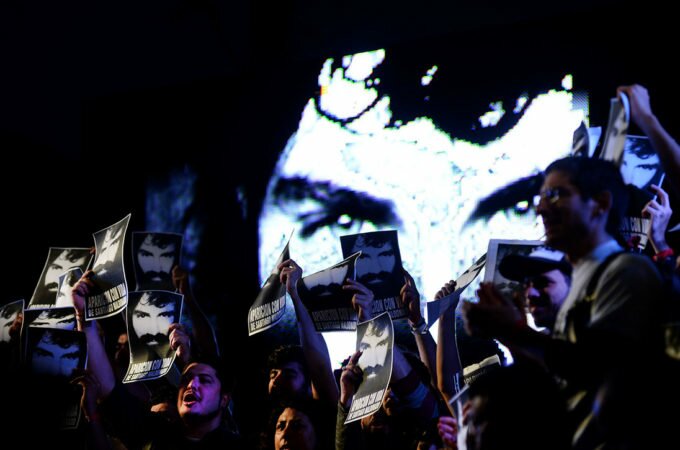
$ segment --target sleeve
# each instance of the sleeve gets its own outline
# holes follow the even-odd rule
[[[345,425],[345,421],[349,410],[343,407],[342,404],[338,403],[336,421],[335,446],[335,450],[360,450],[364,449],[361,433],[360,423],[358,421]]]

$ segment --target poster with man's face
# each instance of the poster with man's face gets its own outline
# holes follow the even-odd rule
[[[63,379],[71,378],[75,369],[84,369],[87,356],[87,347],[84,333],[70,330],[36,327],[27,327],[27,348],[26,357],[29,367],[34,374],[41,376],[57,377]]]
[[[69,307],[45,309],[43,310],[27,310],[25,316],[24,320],[27,326],[32,327],[61,329],[75,331],[77,328],[74,306]]]
[[[646,136],[627,136],[622,157],[619,166],[620,171],[625,183],[633,186],[638,189],[631,188],[628,209],[620,225],[620,231],[626,241],[633,243],[637,241],[637,248],[641,251],[645,249],[648,241],[648,231],[651,224],[651,219],[643,216],[642,211],[646,204],[656,195],[651,185],[661,186],[665,175],[659,157]]]
[[[91,259],[90,248],[65,248],[49,247],[48,256],[39,280],[26,309],[41,309],[62,306],[57,304],[59,288],[59,278],[72,268],[77,268],[83,271],[86,269]]]
[[[287,243],[269,277],[265,282],[249,310],[248,319],[248,324],[249,336],[259,333],[273,327],[283,318],[286,308],[286,285],[280,282],[280,271],[278,267],[282,262],[290,259],[289,248]]]
[[[22,299],[7,304],[0,307],[0,343],[9,343],[13,333],[16,333],[17,339],[20,335],[23,322],[19,316],[24,312],[24,300]]]
[[[355,330],[357,321],[356,314],[352,306],[353,291],[342,288],[347,278],[355,278],[355,265],[359,254],[357,253],[330,267],[300,279],[297,284],[298,293],[302,302],[309,312],[317,331],[340,331]]]
[[[96,250],[96,254],[92,269],[95,275],[91,279],[94,284],[94,288],[86,299],[85,316],[86,320],[109,317],[118,313],[124,309],[127,303],[127,285],[124,268],[123,255],[125,235],[131,215],[129,214],[116,223],[93,234]]]
[[[56,308],[73,307],[74,305],[72,290],[75,285],[83,275],[83,271],[78,267],[70,269],[63,274],[59,276],[59,284],[55,306]]]
[[[49,379],[48,383],[38,383],[34,389],[58,389],[56,404],[50,405],[58,415],[59,427],[63,429],[77,429],[81,414],[80,403],[82,392],[80,385],[70,383],[74,376],[74,369],[84,370],[87,362],[87,346],[85,334],[81,332],[69,330],[28,326],[27,330],[26,349],[26,359],[29,369],[36,377]],[[46,398],[53,398],[54,392],[45,392]]]
[[[125,383],[159,378],[167,374],[175,360],[175,353],[170,346],[170,324],[179,323],[183,302],[183,295],[167,291],[134,291],[129,293],[129,298],[127,310],[127,329],[130,347],[130,363],[126,374],[123,380]]]
[[[136,290],[163,290],[174,291],[175,287],[172,278],[172,269],[179,265],[183,238],[181,234],[174,233],[148,232],[134,232],[132,236],[133,261],[136,283]]]
[[[627,135],[619,168],[625,183],[630,184],[644,190],[649,188],[651,184],[660,185],[663,178],[664,173],[659,156],[652,146],[647,136],[641,136]]]
[[[371,290],[375,297],[374,301],[378,304],[378,311],[388,310],[393,320],[406,316],[406,311],[400,300],[400,291],[405,282],[402,266],[396,230],[386,230],[384,231],[370,232],[341,236],[340,240],[344,258],[359,251],[361,253],[357,261],[356,270],[357,280]]]
[[[352,403],[345,423],[353,422],[376,412],[380,407],[391,377],[393,360],[394,333],[392,321],[388,313],[385,312],[371,320],[357,324],[357,339],[356,350],[361,351],[358,363],[363,372],[363,379],[352,399]]]

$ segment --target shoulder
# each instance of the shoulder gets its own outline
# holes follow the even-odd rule
[[[654,263],[649,257],[642,255],[624,252],[612,257],[613,258],[604,269],[601,276],[598,285],[614,283],[626,286],[648,287],[651,288],[660,287],[662,283],[662,277],[658,269]]]
[[[617,272],[623,272],[631,270],[635,270],[641,274],[649,274],[655,276],[660,276],[658,269],[652,260],[648,257],[643,255],[624,252],[613,258],[606,271]]]

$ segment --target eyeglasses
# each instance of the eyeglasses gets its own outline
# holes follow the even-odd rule
[[[563,187],[556,187],[552,188],[548,188],[542,191],[534,197],[534,205],[537,206],[541,200],[546,200],[550,204],[555,204],[561,198],[566,198],[572,195],[572,192],[567,189]]]

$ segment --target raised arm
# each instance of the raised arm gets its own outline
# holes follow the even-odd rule
[[[437,387],[447,402],[456,394],[458,390],[455,382],[457,373],[461,375],[462,369],[456,341],[455,331],[455,317],[456,303],[439,316],[437,355],[437,376],[438,382]],[[435,295],[435,300],[440,299],[454,292],[456,288],[456,282],[450,279]]]
[[[97,275],[89,269],[72,288],[72,293],[78,330],[84,332],[87,340],[88,362],[88,368],[99,382],[100,386],[100,398],[106,398],[115,387],[116,381],[114,373],[100,336],[96,321],[86,321],[84,312],[85,304],[85,299],[94,285],[91,278]]]
[[[670,248],[666,242],[665,235],[672,212],[670,207],[668,195],[663,189],[655,185],[651,185],[657,194],[657,199],[650,200],[645,206],[642,211],[643,217],[650,217],[650,227],[648,231],[648,238],[657,254],[668,251]]]
[[[402,303],[407,307],[408,322],[415,339],[420,357],[423,362],[430,372],[433,386],[438,386],[436,366],[436,360],[437,346],[427,327],[420,308],[420,296],[413,277],[403,268],[405,282],[401,289],[400,294]]]
[[[617,89],[617,93],[625,92],[630,99],[631,113],[631,119],[649,139],[660,158],[663,166],[668,176],[669,181],[679,195],[680,193],[680,146],[676,141],[664,128],[658,119],[652,111],[651,107],[649,94],[646,88],[640,85],[635,84],[628,86],[622,86]]]
[[[187,271],[177,265],[172,271],[173,282],[178,292],[184,296],[184,304],[187,309],[187,312],[192,322],[192,335],[195,343],[198,348],[198,352],[194,349],[194,353],[199,353],[205,356],[212,357],[219,357],[219,349],[214,330],[210,322],[198,303],[192,292]]]
[[[294,305],[298,324],[298,330],[300,341],[311,378],[314,398],[324,401],[333,406],[338,403],[338,388],[333,373],[327,346],[323,336],[315,328],[309,313],[299,297],[297,289],[297,282],[301,279],[302,269],[294,260],[289,259],[282,262],[278,267],[281,282],[285,285]]]

